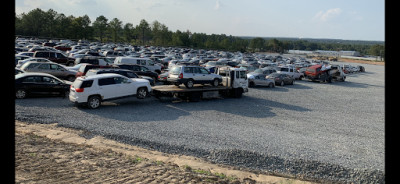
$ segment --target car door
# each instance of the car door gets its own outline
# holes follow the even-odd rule
[[[43,63],[35,69],[37,69],[37,70],[33,72],[39,72],[51,74],[53,75],[53,74],[50,70],[50,64],[48,63]]]
[[[42,77],[40,76],[28,76],[23,79],[21,83],[21,88],[25,88],[24,89],[29,92],[27,93],[36,94],[42,94],[46,92],[47,91],[43,88],[42,81]]]
[[[106,77],[104,78],[100,78],[98,81],[99,89],[102,96],[104,100],[114,98],[120,95],[121,91],[120,92],[118,88],[116,88],[117,86],[115,83],[114,77]]]
[[[199,67],[198,70],[200,71],[199,76],[203,82],[208,82],[214,80],[213,75],[210,75],[208,71],[204,68]]]
[[[42,78],[42,83],[44,91],[48,94],[57,94],[61,93],[64,89],[64,86],[62,82],[52,77],[44,76]]]

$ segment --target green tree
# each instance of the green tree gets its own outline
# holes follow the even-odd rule
[[[120,34],[122,30],[122,20],[121,22],[118,18],[114,18],[114,19],[110,21],[109,25],[109,29],[111,33],[112,38],[114,43],[116,43],[120,40],[119,37]]]
[[[108,23],[108,19],[102,15],[98,17],[97,17],[95,21],[93,23],[93,29],[96,36],[99,37],[101,43],[102,41],[103,43],[103,39],[105,35],[105,33],[107,29]]]

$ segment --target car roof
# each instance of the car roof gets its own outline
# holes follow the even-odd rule
[[[132,71],[127,69],[113,68],[96,68],[88,70],[91,71],[91,70],[94,71],[127,71],[131,72]]]
[[[126,77],[124,76],[119,74],[113,73],[106,73],[102,74],[98,74],[89,76],[84,76],[78,77],[85,80],[98,79],[109,77]]]
[[[317,65],[313,65],[308,68],[311,68],[313,69],[318,68],[323,66],[319,64],[318,64]]]

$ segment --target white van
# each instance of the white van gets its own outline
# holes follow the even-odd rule
[[[145,66],[150,70],[155,72],[159,74],[161,73],[161,66],[154,63],[155,62],[148,58],[144,58],[126,57],[116,57],[114,61],[114,64],[135,64]]]

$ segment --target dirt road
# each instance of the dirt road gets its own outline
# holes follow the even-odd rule
[[[16,121],[15,146],[15,182],[18,183],[310,183],[302,181],[279,177],[253,173],[248,171],[236,170],[231,167],[211,164],[196,158],[179,155],[168,155],[163,153],[147,150],[132,146],[119,143],[99,137],[84,138],[81,131],[58,127],[56,125],[28,124],[22,122]]]

